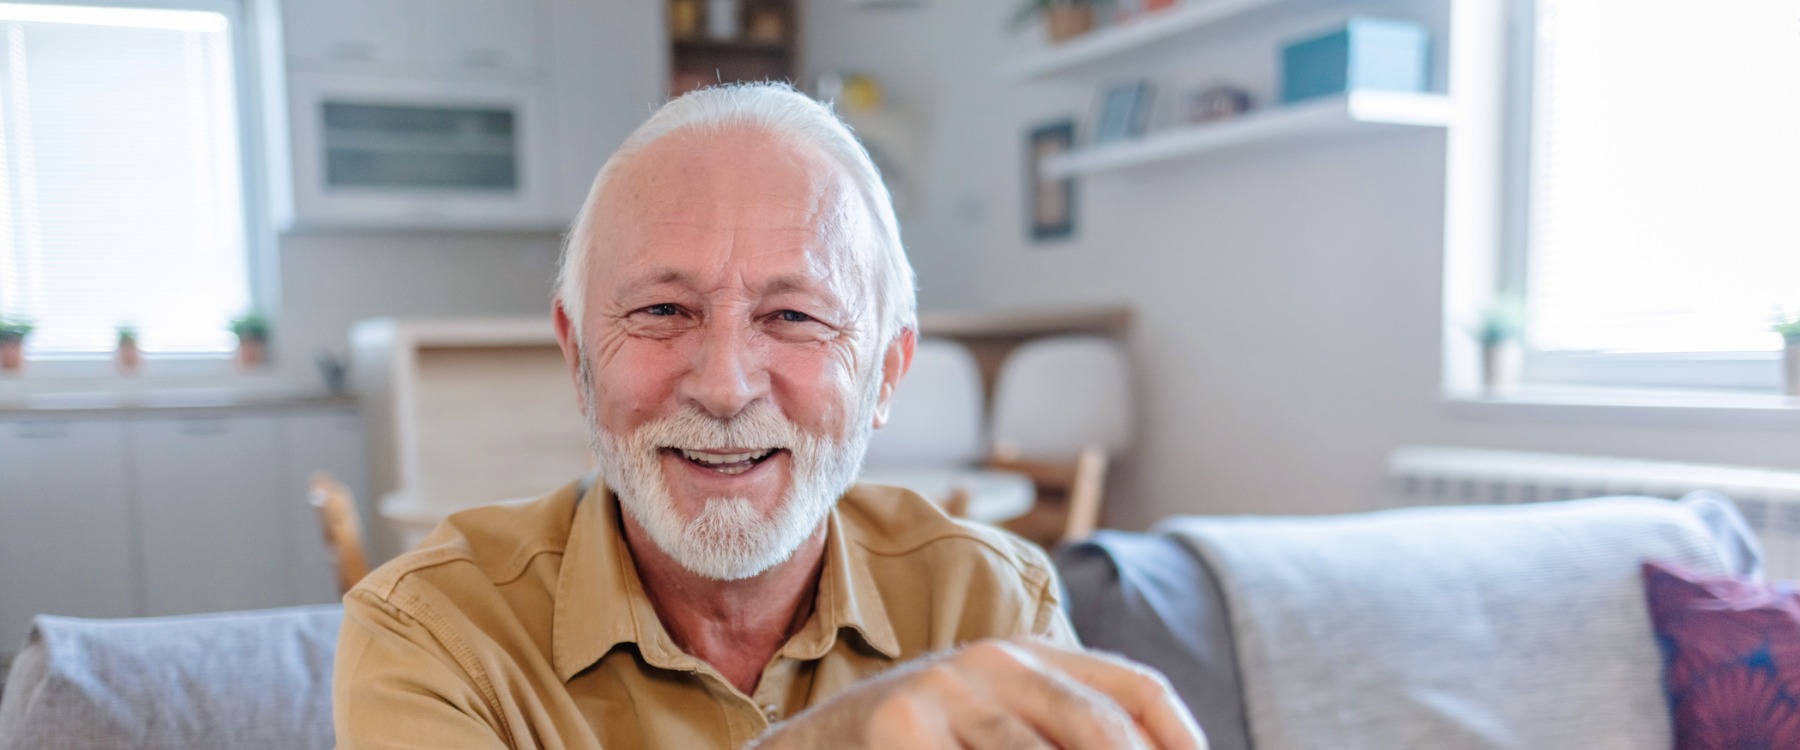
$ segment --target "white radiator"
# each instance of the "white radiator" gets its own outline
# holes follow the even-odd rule
[[[1388,459],[1388,475],[1395,496],[1402,505],[1487,504],[1548,501],[1614,495],[1642,495],[1674,499],[1694,490],[1713,489],[1732,499],[1755,531],[1764,547],[1766,576],[1779,579],[1800,578],[1800,471],[1559,454],[1419,446],[1397,448]]]

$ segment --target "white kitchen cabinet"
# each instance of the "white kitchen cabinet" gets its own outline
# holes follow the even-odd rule
[[[130,498],[125,424],[118,421],[63,418],[0,417],[0,655],[16,649],[26,638],[32,616],[41,612],[94,617],[129,616],[139,611],[134,514]]]
[[[179,417],[138,419],[130,424],[141,525],[146,614],[159,615],[279,606],[294,602],[287,581],[296,556],[287,531],[292,519],[281,507],[292,494],[278,487],[283,472],[281,424],[271,416],[194,414]]]
[[[373,526],[368,465],[360,415],[352,410],[295,414],[284,420],[286,449],[281,505],[290,548],[296,551],[295,562],[289,569],[288,583],[297,603],[336,602],[339,598],[334,562],[323,539],[321,524],[314,509],[306,501],[311,475],[318,470],[328,472],[349,488],[358,501],[366,539]]]
[[[411,0],[415,14],[411,37],[417,62],[428,68],[461,71],[532,71],[541,66],[537,25],[538,3],[518,0]]]
[[[532,0],[290,0],[282,4],[283,37],[288,64],[295,69],[385,74],[438,75],[477,73],[529,73],[539,68],[537,32],[537,4]]]
[[[0,664],[24,641],[32,617],[38,613],[98,617],[178,614],[337,601],[335,574],[317,518],[306,498],[307,479],[316,469],[332,472],[366,503],[370,482],[361,415],[348,401],[169,409],[0,410]]]
[[[301,0],[283,3],[284,43],[289,65],[300,68],[397,70],[413,64],[408,28],[414,22],[410,0]]]
[[[271,214],[279,229],[446,229],[556,231],[567,227],[601,164],[654,106],[666,100],[669,50],[664,4],[627,0],[253,0],[264,76],[259,87],[268,138]]]
[[[271,213],[280,229],[448,229],[544,231],[563,225],[546,203],[555,182],[547,108],[541,28],[545,10],[537,0],[258,0],[257,13],[265,77],[261,89],[270,138]]]

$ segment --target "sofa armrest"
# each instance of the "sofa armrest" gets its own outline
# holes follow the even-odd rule
[[[342,610],[337,604],[272,610],[174,617],[103,620],[38,616],[26,645],[15,657],[0,704],[0,750],[119,747],[154,749],[248,747],[303,750],[322,750],[333,745],[330,702],[332,662]]]
[[[1085,541],[1063,545],[1053,555],[1063,582],[1072,625],[1085,646],[1125,656],[1161,670],[1207,734],[1211,750],[1248,750],[1249,744],[1240,679],[1222,596],[1214,577],[1201,560],[1182,544],[1167,535],[1101,530]]]

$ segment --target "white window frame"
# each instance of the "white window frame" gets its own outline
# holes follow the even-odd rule
[[[230,26],[237,108],[248,293],[252,308],[263,313],[278,331],[279,288],[275,234],[268,210],[265,154],[267,134],[261,104],[262,61],[258,56],[255,28],[260,13],[273,12],[272,7],[254,0],[13,0],[23,4],[205,11],[224,14]],[[206,382],[242,379],[246,374],[235,366],[231,352],[199,354],[185,353],[144,354],[143,374],[126,377],[118,374],[109,354],[50,353],[31,357],[22,376],[0,379],[0,391],[35,391],[46,385],[77,383],[83,386],[158,386],[196,380]]]
[[[1539,385],[1731,391],[1779,393],[1781,352],[1773,351],[1649,353],[1637,354],[1547,351],[1524,348],[1522,381],[1528,386]],[[1500,291],[1522,295],[1529,307],[1530,168],[1537,0],[1509,0],[1503,118],[1498,257],[1496,275]]]

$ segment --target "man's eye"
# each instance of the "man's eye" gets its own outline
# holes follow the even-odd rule
[[[784,322],[798,323],[811,322],[813,318],[803,313],[792,310],[783,310],[776,314],[778,319]]]
[[[664,303],[646,307],[640,311],[653,316],[665,317],[679,314],[679,309],[676,305],[669,303]]]

